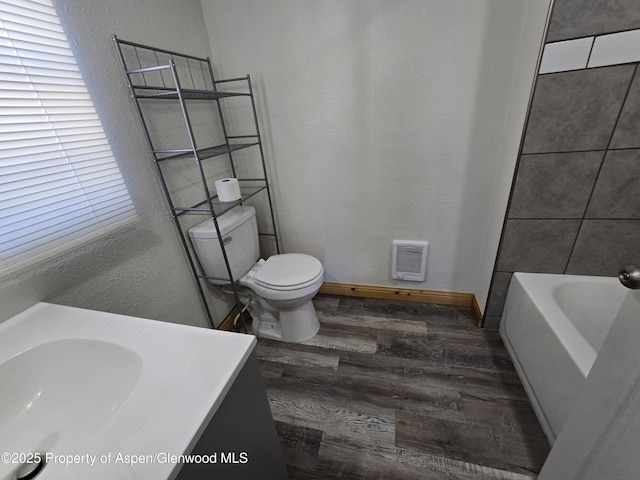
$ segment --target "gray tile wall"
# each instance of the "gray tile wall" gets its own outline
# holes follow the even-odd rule
[[[512,191],[489,297],[485,311],[485,328],[498,328],[511,275],[515,271],[570,274],[615,276],[623,264],[640,262],[640,73],[637,63],[539,75],[534,94]],[[556,0],[547,37],[548,42],[640,27],[640,5],[637,0]]]

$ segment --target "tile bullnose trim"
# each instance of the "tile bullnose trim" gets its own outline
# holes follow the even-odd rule
[[[539,74],[554,73],[633,63],[640,61],[640,29],[631,29],[622,31],[558,41],[549,42],[545,44]]]
[[[548,43],[544,47],[544,51],[539,73],[541,74],[583,69],[587,67],[588,62],[594,39],[594,37],[586,37],[579,39]]]
[[[471,308],[478,327],[481,326],[483,314],[475,295],[472,293],[429,290],[413,289],[391,286],[386,286],[324,282],[319,293],[334,295],[353,296],[367,298],[391,299],[414,302],[420,302],[447,305],[462,306]]]

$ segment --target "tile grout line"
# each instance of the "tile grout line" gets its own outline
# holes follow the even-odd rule
[[[636,78],[638,70],[638,63],[636,63],[619,110],[618,114],[610,135],[599,167],[582,215],[580,219],[580,223],[565,265],[563,271],[566,275],[584,224],[585,219],[602,170],[610,149],[614,137],[627,102],[632,87]]]

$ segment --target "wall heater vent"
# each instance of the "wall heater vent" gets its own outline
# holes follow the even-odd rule
[[[391,277],[395,279],[420,282],[426,280],[426,270],[428,242],[422,241],[408,241],[394,240],[392,244],[392,258]]]

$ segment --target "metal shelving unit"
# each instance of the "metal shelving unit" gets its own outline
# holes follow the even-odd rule
[[[240,316],[239,329],[244,329],[244,321],[237,283],[233,277],[218,224],[218,216],[260,194],[266,195],[271,232],[259,235],[273,238],[276,253],[280,253],[272,202],[251,80],[249,76],[222,80],[215,80],[210,59],[183,54],[123,40],[112,35],[128,86],[145,134],[163,190],[182,243],[210,324],[215,329],[215,323],[203,283],[210,279],[204,273],[188,241],[189,218],[193,215],[209,215],[213,220]],[[207,171],[207,163],[225,159],[232,176],[238,178],[242,197],[237,202],[221,202],[213,192],[213,179]],[[230,135],[230,122],[223,103],[243,99],[250,100],[250,134]],[[184,175],[177,177],[182,181],[187,171],[195,177],[198,191],[194,200],[185,202],[171,185],[175,178],[163,171],[163,165],[180,164]],[[233,155],[243,150],[254,151],[250,160],[242,158],[242,162],[257,162],[257,176],[239,177],[238,163]],[[206,104],[217,121],[200,123],[191,112]],[[175,114],[178,118],[167,126],[155,121]],[[147,110],[151,104],[160,105],[160,111]],[[189,192],[193,192],[195,186],[191,185]],[[164,145],[173,141],[176,145]]]

